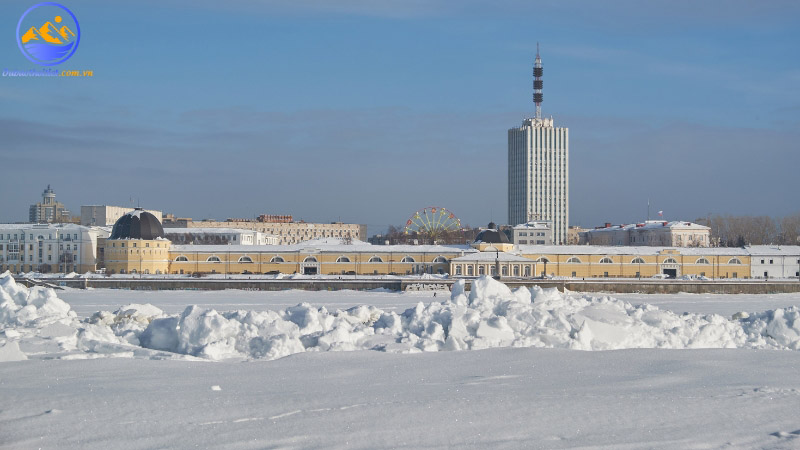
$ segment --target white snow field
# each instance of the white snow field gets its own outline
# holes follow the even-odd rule
[[[261,292],[185,293],[69,291],[58,295],[84,307],[99,304],[98,312],[78,314],[51,289],[19,287],[8,273],[0,275],[0,448],[569,448],[800,448],[800,310],[796,296],[781,296],[734,301],[735,317],[691,312],[678,297],[664,296],[661,303],[679,305],[677,312],[611,297],[535,289],[512,290],[488,277],[476,280],[469,294],[458,284],[450,297],[379,293],[329,292],[268,294]],[[783,306],[740,314],[739,305],[763,302]],[[708,309],[735,295],[705,298]],[[354,306],[366,298],[375,300],[371,306]]]

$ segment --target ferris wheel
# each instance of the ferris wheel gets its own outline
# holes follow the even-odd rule
[[[432,206],[415,212],[407,221],[404,231],[407,234],[416,232],[417,233],[434,237],[448,231],[454,231],[461,228],[461,221],[453,213],[445,208]]]

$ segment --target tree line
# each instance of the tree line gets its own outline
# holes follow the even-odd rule
[[[696,223],[710,227],[711,241],[713,246],[726,247],[742,247],[746,245],[800,245],[800,212],[780,218],[774,218],[767,216],[751,216],[711,215],[705,218],[699,218],[695,220]]]

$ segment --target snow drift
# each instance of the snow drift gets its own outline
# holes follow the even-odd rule
[[[512,290],[487,276],[474,280],[468,293],[463,280],[454,284],[450,300],[418,305],[399,314],[366,305],[333,312],[304,303],[279,311],[240,311],[220,312],[189,305],[180,315],[167,315],[150,304],[127,305],[114,312],[101,311],[82,321],[50,289],[22,287],[16,284],[8,271],[0,279],[0,361],[27,359],[26,348],[48,342],[45,354],[63,358],[112,356],[175,357],[182,355],[214,360],[234,358],[245,359],[258,358],[273,359],[301,352],[367,350],[407,352],[481,349],[497,347],[537,347],[600,350],[635,348],[760,348],[800,350],[800,310],[796,307],[773,310],[755,314],[738,313],[731,320],[719,315],[677,314],[649,305],[635,305],[610,297],[596,297],[535,287]]]

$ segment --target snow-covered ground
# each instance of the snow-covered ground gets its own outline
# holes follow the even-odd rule
[[[4,274],[0,278],[0,416],[0,448],[150,448],[195,447],[239,448],[378,447],[423,448],[642,448],[797,448],[800,444],[800,313],[798,296],[617,295],[607,296],[524,289],[512,291],[492,279],[480,279],[468,294],[456,287],[452,297],[429,293],[340,292],[164,292],[25,289]]]

